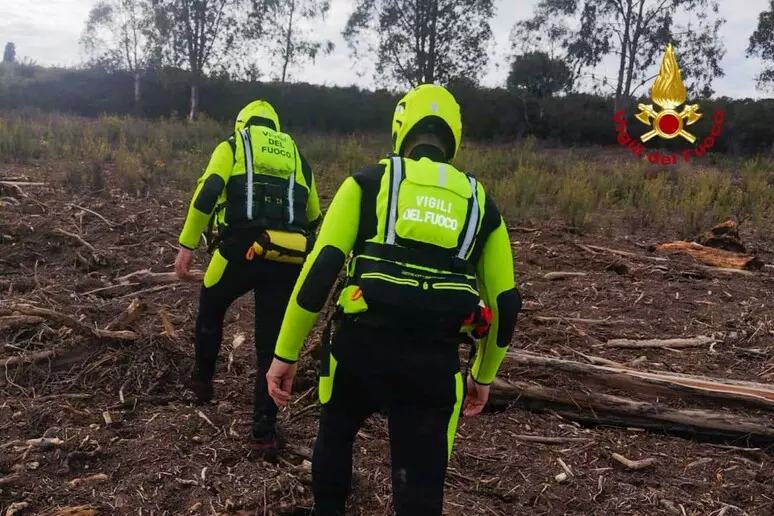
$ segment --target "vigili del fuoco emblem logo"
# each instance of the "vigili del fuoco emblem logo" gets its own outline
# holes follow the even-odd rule
[[[714,115],[710,134],[696,146],[683,150],[681,157],[677,153],[663,154],[659,151],[649,151],[643,144],[657,136],[669,140],[680,137],[690,144],[694,144],[698,138],[687,129],[704,116],[699,110],[699,104],[687,104],[680,108],[686,102],[687,94],[671,43],[667,48],[657,77],[651,89],[650,99],[661,109],[654,108],[653,104],[638,103],[639,112],[634,117],[651,129],[640,136],[639,141],[631,136],[627,131],[626,115],[624,110],[618,111],[614,116],[619,144],[627,148],[638,157],[643,157],[647,153],[648,161],[665,165],[676,164],[680,157],[687,163],[693,155],[700,156],[715,145],[715,140],[721,133],[724,116],[723,111],[717,111]]]

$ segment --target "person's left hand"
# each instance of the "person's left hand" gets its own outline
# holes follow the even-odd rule
[[[290,399],[293,381],[297,370],[298,363],[290,364],[274,358],[266,375],[269,396],[273,399],[277,406],[283,406]]]

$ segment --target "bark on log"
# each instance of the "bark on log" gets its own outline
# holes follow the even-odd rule
[[[603,344],[598,344],[597,347],[610,347],[638,349],[647,348],[676,348],[698,347],[707,345],[718,342],[716,338],[705,336],[700,336],[692,338],[656,339],[635,340],[627,339],[613,339],[609,340]]]
[[[710,400],[729,406],[739,405],[740,402],[752,406],[774,410],[774,386],[760,383],[703,377],[673,373],[655,373],[613,366],[595,365],[520,352],[511,352],[506,357],[507,362],[533,368],[538,367],[560,371],[623,390],[628,390],[634,393],[642,393],[683,398],[687,395]]]
[[[686,434],[712,440],[734,440],[757,446],[767,446],[774,443],[774,422],[771,417],[744,417],[736,414],[694,409],[677,409],[654,403],[647,403],[621,397],[602,394],[577,392],[569,393],[562,390],[533,385],[522,382],[495,379],[492,385],[492,402],[515,403],[530,410],[550,410],[568,419],[593,424],[640,428]]]
[[[739,234],[737,222],[730,217],[723,222],[715,226],[697,238],[697,243],[707,247],[719,248],[728,251],[739,253],[746,253],[746,249],[742,242]]]
[[[757,256],[742,254],[711,247],[707,247],[695,242],[681,241],[675,241],[653,245],[653,250],[670,254],[682,254],[694,257],[699,261],[705,264],[716,267],[732,269],[749,270],[756,270],[762,268],[763,263]]]
[[[43,321],[44,319],[38,316],[19,315],[0,316],[0,330],[10,329],[14,329],[19,327],[23,327],[27,325],[34,325]]]

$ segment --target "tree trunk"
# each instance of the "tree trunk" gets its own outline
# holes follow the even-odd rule
[[[426,82],[431,83],[435,81],[436,77],[436,50],[438,11],[438,0],[433,0],[430,14],[429,41],[429,46],[427,60],[427,73],[425,79]]]
[[[198,114],[199,106],[199,90],[198,77],[191,86],[190,93],[190,109],[188,117],[190,121],[194,120]]]
[[[138,111],[140,103],[141,98],[140,75],[139,71],[135,71],[134,76],[134,103],[135,111]]]
[[[627,4],[627,9],[624,15],[624,26],[625,24],[623,39],[621,46],[621,52],[614,105],[614,111],[617,112],[620,108],[622,97],[624,78],[626,67],[627,51],[629,46],[630,32],[631,6],[631,0]]]
[[[635,27],[633,34],[630,38],[629,61],[626,77],[624,92],[624,101],[628,104],[631,94],[631,88],[633,77],[636,58],[636,53],[644,22],[643,17],[644,1],[641,1],[639,11],[636,20]]]
[[[286,42],[281,79],[281,84],[285,84],[288,66],[292,59],[293,50],[292,47],[292,39],[293,21],[295,6],[295,0],[291,0],[290,7],[290,11],[286,35]]]

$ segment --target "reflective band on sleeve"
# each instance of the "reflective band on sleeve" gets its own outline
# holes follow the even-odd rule
[[[246,170],[247,195],[246,208],[246,215],[248,220],[252,220],[253,196],[254,195],[253,188],[253,163],[251,141],[246,129],[241,129],[240,132],[242,138],[245,156]]]
[[[390,199],[390,212],[388,216],[388,228],[386,239],[386,243],[390,245],[394,245],[396,236],[395,229],[397,217],[397,208],[399,188],[402,178],[402,164],[399,157],[392,157],[392,175]]]
[[[458,258],[462,259],[466,259],[467,255],[470,250],[478,223],[478,215],[479,209],[477,195],[477,185],[476,181],[473,177],[469,177],[472,194],[470,202],[473,203],[463,243],[458,252]]]

